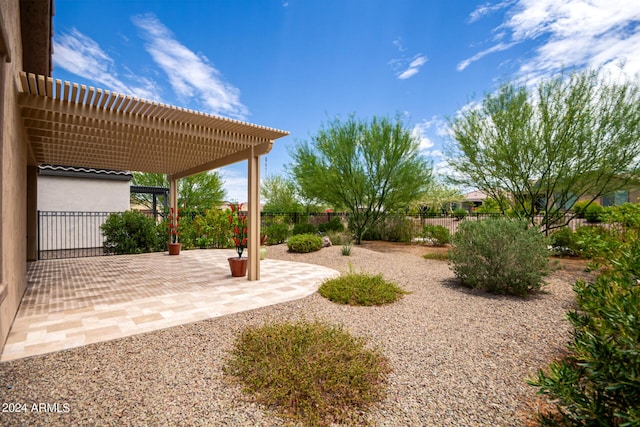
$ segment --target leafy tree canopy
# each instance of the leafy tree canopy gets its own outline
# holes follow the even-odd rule
[[[419,143],[398,115],[395,120],[385,117],[374,117],[369,120],[359,120],[352,115],[346,120],[336,119],[323,126],[310,141],[298,144],[291,152],[293,161],[290,167],[290,173],[300,187],[303,196],[325,203],[338,209],[344,209],[349,213],[351,226],[359,244],[366,230],[377,223],[386,212],[407,208],[411,202],[421,197],[431,181],[431,166],[419,153]]]
[[[189,209],[198,210],[210,209],[211,207],[220,205],[224,200],[226,193],[222,186],[223,183],[218,171],[209,171],[183,178],[178,181],[178,205],[185,206]],[[132,185],[167,187],[169,186],[168,177],[163,174],[134,172],[134,176],[132,181]],[[131,194],[132,201],[143,205],[151,209],[152,203],[152,196],[147,194]]]
[[[580,198],[587,198],[592,201],[603,195],[625,187],[638,174],[640,154],[640,87],[637,80],[615,79],[598,71],[588,70],[541,81],[535,89],[512,82],[505,83],[494,93],[486,95],[482,103],[464,111],[450,121],[454,141],[448,149],[449,165],[457,172],[451,180],[456,184],[480,189],[499,203],[503,212],[513,204],[514,212],[534,224],[536,214],[542,214],[545,231],[564,225],[568,221],[563,214]]]
[[[280,175],[273,175],[265,179],[261,186],[261,194],[265,202],[263,211],[270,213],[286,213],[303,212],[303,206],[299,201],[296,194],[296,188],[294,182],[287,178]]]

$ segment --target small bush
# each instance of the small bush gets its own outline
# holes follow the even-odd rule
[[[383,279],[382,275],[371,275],[352,272],[326,281],[319,287],[319,293],[324,297],[336,303],[363,306],[381,305],[394,302],[401,298],[403,295],[408,293],[393,283]]]
[[[368,230],[363,237],[364,240],[379,240],[395,242],[410,242],[416,233],[414,233],[414,229],[413,222],[403,214],[390,214]]]
[[[433,245],[438,246],[444,246],[450,242],[450,232],[446,227],[438,225],[424,225],[422,233],[422,237],[429,240]]]
[[[568,255],[572,256],[577,254],[579,250],[575,240],[575,233],[568,227],[563,227],[553,232],[550,236],[551,241],[551,245],[555,254],[562,255]]]
[[[109,253],[122,254],[135,254],[156,251],[160,245],[159,239],[154,220],[138,211],[126,211],[119,213],[114,213],[110,214],[105,223],[101,225],[101,229],[105,238],[104,245],[105,251]],[[165,242],[169,239],[165,234],[166,239]]]
[[[594,202],[587,206],[584,212],[584,216],[587,221],[593,223],[597,223],[602,221],[602,217],[604,213],[604,209],[598,202]]]
[[[340,217],[335,216],[330,221],[318,225],[318,231],[324,233],[331,232],[341,232],[345,230],[344,224],[342,222]]]
[[[376,349],[368,349],[365,341],[354,337],[340,328],[316,322],[312,323],[301,321],[296,323],[269,324],[245,329],[236,342],[223,371],[242,383],[247,391],[253,394],[257,401],[278,410],[281,415],[302,421],[306,425],[329,425],[333,423],[348,425],[363,424],[362,411],[384,397],[384,382],[391,370],[388,360]]]
[[[289,226],[285,223],[274,223],[264,228],[264,234],[268,236],[268,244],[280,244],[284,242],[289,236]]]
[[[299,234],[290,237],[287,241],[287,245],[290,252],[299,253],[307,253],[317,251],[322,248],[322,239],[320,236],[311,234]]]
[[[314,224],[308,223],[297,223],[299,224],[295,224],[293,228],[292,235],[307,234],[316,234],[318,230],[317,229]]]
[[[345,242],[342,247],[341,252],[343,256],[350,256],[352,248],[352,244],[351,241],[347,241],[349,242]]]
[[[423,254],[423,258],[430,260],[441,260],[446,261],[444,260],[449,260],[449,253],[447,252],[431,252],[424,255]]]
[[[567,316],[574,328],[572,340],[568,346],[570,354],[562,360],[553,363],[545,370],[540,370],[535,378],[528,383],[539,388],[539,393],[548,396],[556,405],[556,411],[550,414],[538,414],[542,425],[599,426],[640,426],[640,286],[638,286],[640,258],[640,244],[636,241],[631,248],[612,264],[618,268],[601,274],[594,283],[577,282],[574,286],[580,311],[570,311]]]
[[[590,203],[590,201],[586,200],[582,200],[584,201],[579,201],[574,204],[572,208],[572,209],[574,213],[577,218],[585,218],[585,211],[587,207]]]
[[[353,237],[349,234],[345,232],[327,231],[325,235],[329,238],[333,245],[342,245],[346,243],[347,242],[351,242]]]
[[[477,221],[464,221],[453,238],[454,247],[449,254],[454,272],[464,285],[473,288],[484,288],[493,293],[523,296],[533,291],[540,289],[543,284],[543,278],[550,273],[546,238],[533,228],[527,228],[526,222],[500,218]]]
[[[468,214],[467,210],[466,210],[463,208],[457,208],[453,210],[452,214],[457,220],[461,220],[465,218]]]

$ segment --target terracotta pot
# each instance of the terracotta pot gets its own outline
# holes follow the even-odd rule
[[[248,260],[247,258],[232,257],[228,259],[232,277],[241,277],[245,276],[247,272]]]
[[[181,249],[182,243],[167,243],[168,247],[169,255],[179,255]]]

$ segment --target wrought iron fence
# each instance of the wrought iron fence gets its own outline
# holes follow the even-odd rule
[[[110,214],[109,212],[77,212],[55,211],[38,211],[38,259],[77,258],[75,257],[98,256],[105,255],[103,248],[104,238],[100,226],[106,221]]]

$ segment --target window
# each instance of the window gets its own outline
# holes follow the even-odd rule
[[[628,190],[620,190],[613,193],[608,194],[602,197],[602,206],[616,206],[621,205],[629,201],[629,194]]]

